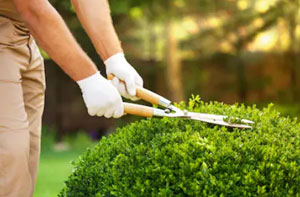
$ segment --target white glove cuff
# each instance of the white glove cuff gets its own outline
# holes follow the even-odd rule
[[[116,54],[110,57],[105,61],[104,62],[105,65],[108,66],[113,65],[117,65],[121,64],[125,62],[127,63],[127,61],[125,57],[124,53],[116,53]]]
[[[83,93],[85,89],[86,90],[90,88],[93,88],[93,86],[98,85],[100,81],[101,82],[103,81],[103,77],[101,76],[99,71],[94,74],[84,79],[77,81],[77,83],[81,89]]]

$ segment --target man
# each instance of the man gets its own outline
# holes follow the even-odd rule
[[[37,40],[40,45],[49,55],[81,88],[84,101],[90,115],[120,118],[123,114],[123,106],[120,94],[131,99],[135,99],[135,87],[143,85],[143,80],[131,65],[126,61],[120,43],[113,27],[107,0],[71,0],[81,22],[106,66],[106,73],[115,75],[112,84],[102,77],[94,64],[78,45],[60,16],[47,0],[0,0],[0,196],[11,197],[23,197],[32,196],[35,184],[40,152],[41,118],[43,110],[45,82],[43,61],[33,37]],[[125,81],[126,87],[119,81]]]

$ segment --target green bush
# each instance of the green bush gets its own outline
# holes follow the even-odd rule
[[[94,196],[98,197],[103,196],[300,196],[300,125],[295,121],[285,117],[281,117],[279,113],[272,109],[272,104],[267,108],[260,110],[255,107],[247,107],[243,105],[227,105],[215,102],[207,103],[199,101],[197,97],[190,100],[188,107],[181,103],[179,107],[198,112],[221,114],[246,118],[255,121],[254,129],[250,130],[233,129],[190,120],[165,118],[161,119],[154,118],[140,121],[119,129],[107,138],[103,138],[96,147],[87,151],[74,163],[75,167],[59,196],[70,196],[83,197]]]

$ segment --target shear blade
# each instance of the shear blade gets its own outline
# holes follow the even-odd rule
[[[204,122],[213,124],[218,125],[224,126],[228,127],[237,128],[252,129],[252,127],[248,125],[238,124],[230,124],[226,122],[217,120],[205,119],[194,117],[190,117],[190,119]]]
[[[189,115],[190,119],[201,121],[213,124],[221,125],[223,126],[237,128],[242,128],[251,129],[252,127],[248,125],[244,125],[247,124],[252,124],[255,122],[248,120],[242,119],[241,122],[246,124],[232,124],[225,121],[224,120],[227,116],[220,115],[208,114],[202,113],[188,112],[188,117]]]
[[[228,117],[223,115],[218,115],[202,113],[188,112],[188,115],[192,117],[203,119],[210,119],[216,121],[222,121],[228,124],[229,124],[231,123],[229,123],[224,121],[225,117],[226,118]],[[250,120],[244,119],[240,119],[242,123],[247,124],[254,124],[254,122]],[[232,125],[240,125],[238,124],[231,124]]]

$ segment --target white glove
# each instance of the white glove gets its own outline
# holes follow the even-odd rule
[[[115,76],[112,81],[112,83],[118,90],[121,95],[126,98],[130,99],[134,101],[140,99],[135,96],[136,94],[136,86],[143,86],[143,80],[137,72],[127,61],[123,53],[117,53],[106,60],[104,63],[106,66],[106,72],[108,76],[108,74],[112,74]],[[126,85],[125,87],[124,83],[120,82],[120,80],[124,81]]]
[[[86,106],[88,110],[89,115],[93,116],[97,115],[98,116],[103,116],[103,115],[107,118],[112,118],[110,117],[118,118],[122,116],[124,112],[124,108],[123,106],[122,99],[116,88],[107,80],[103,77],[97,72],[91,76],[77,82],[81,89],[84,101]]]

